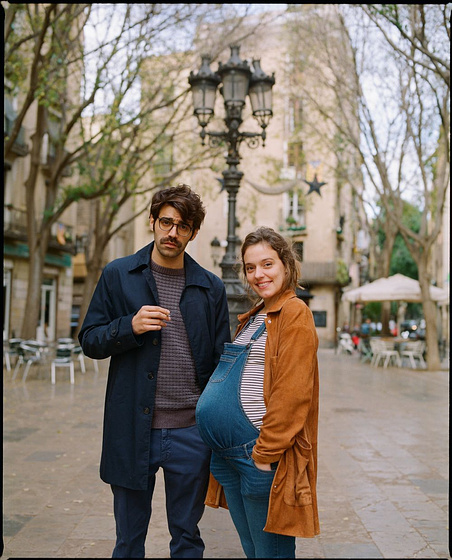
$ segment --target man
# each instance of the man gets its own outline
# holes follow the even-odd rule
[[[203,511],[209,476],[210,452],[200,438],[195,420],[196,402],[219,360],[225,342],[231,341],[225,288],[220,279],[196,263],[185,251],[188,242],[196,238],[206,213],[201,200],[185,183],[155,193],[151,203],[150,224],[154,233],[154,241],[133,255],[115,260],[105,267],[99,280],[79,335],[79,340],[85,354],[95,360],[111,357],[107,384],[100,474],[103,481],[110,484],[113,492],[117,539],[113,557],[132,558],[144,557],[146,536],[151,514],[156,472],[162,467],[164,475],[168,526],[171,535],[170,552],[172,558],[202,558],[204,547],[198,527]]]

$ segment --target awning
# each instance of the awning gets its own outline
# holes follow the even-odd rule
[[[342,296],[342,301],[357,302],[388,301],[422,302],[420,286],[418,281],[400,274],[396,274],[386,278],[380,278],[372,282],[344,292]],[[432,300],[443,304],[449,300],[449,294],[447,290],[434,286],[430,286],[430,295]]]

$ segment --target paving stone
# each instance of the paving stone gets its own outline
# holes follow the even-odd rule
[[[335,355],[333,350],[321,349],[319,353],[320,377],[320,405],[318,473],[318,499],[321,534],[313,539],[297,539],[296,558],[450,558],[448,526],[449,508],[449,373],[445,371],[432,372],[393,368],[375,368],[360,362],[358,356]],[[3,558],[110,558],[115,542],[112,490],[98,478],[108,360],[102,360],[98,376],[89,368],[84,376],[77,370],[75,386],[62,376],[53,387],[46,371],[33,375],[25,382],[11,381],[9,372],[4,372],[3,511]],[[206,545],[205,558],[245,558],[228,510],[207,508],[199,526]],[[151,521],[146,542],[146,558],[169,558],[169,536],[166,519],[163,477],[160,470],[157,477]]]

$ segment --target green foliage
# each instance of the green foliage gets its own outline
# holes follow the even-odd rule
[[[6,61],[4,69],[4,75],[7,80],[11,83],[11,88],[13,92],[17,91],[21,89],[26,79],[28,70],[27,69],[27,62],[26,57],[22,55],[21,51],[17,49],[10,56],[8,61]]]
[[[266,172],[260,176],[267,185],[275,185],[281,182],[280,176],[283,165],[283,163],[280,158],[266,157],[264,158]]]
[[[362,311],[362,315],[363,319],[369,318],[373,321],[376,322],[380,321],[381,317],[382,303],[380,302],[369,302],[363,307]]]
[[[11,24],[10,29],[4,31],[9,31],[8,41],[5,45],[4,74],[5,79],[10,85],[13,92],[16,93],[24,87],[28,72],[28,68],[30,63],[30,56],[22,49],[13,47],[18,45],[25,35],[30,31],[25,24],[25,5],[15,5],[17,6],[7,8],[15,10],[15,16]]]
[[[75,202],[81,199],[89,198],[96,193],[98,189],[96,185],[91,183],[87,183],[76,186],[70,186],[65,189],[65,197],[70,200]]]
[[[337,262],[336,275],[336,279],[338,283],[342,286],[349,284],[350,280],[348,269],[348,268],[344,260],[338,258]]]
[[[418,279],[418,268],[409,251],[402,236],[398,234],[395,239],[390,264],[389,275],[399,273],[414,279]]]
[[[396,273],[400,273],[411,278],[418,279],[418,267],[410,253],[402,236],[397,234],[395,240],[391,257],[389,274],[392,275]],[[403,206],[402,223],[412,231],[416,233],[420,231],[422,212],[415,206],[407,202],[403,202]],[[380,215],[380,225],[377,234],[377,241],[380,247],[384,247],[385,235],[381,225],[386,219],[385,212],[382,208]]]
[[[399,11],[398,9],[399,5],[394,4],[376,5],[372,5],[368,4],[366,5],[371,12],[372,13],[381,15],[385,17],[392,23],[402,30],[402,25],[399,19]]]

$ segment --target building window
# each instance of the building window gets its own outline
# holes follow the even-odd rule
[[[289,114],[288,125],[288,131],[290,135],[297,132],[301,129],[302,123],[302,103],[300,98],[290,98],[288,110]]]
[[[14,99],[9,99],[6,95],[4,98],[4,137],[9,137],[12,131],[17,116],[16,112],[14,108]],[[27,155],[28,151],[28,148],[25,141],[25,130],[23,126],[21,126],[18,134],[14,142],[13,148],[12,150],[16,155],[23,156]]]
[[[70,336],[75,339],[75,333],[78,325],[80,314],[81,305],[72,305],[71,315],[70,322]]]
[[[292,190],[285,193],[285,220],[288,228],[305,228],[305,210],[302,191]]]
[[[315,324],[316,327],[326,327],[327,325],[327,312],[325,311],[312,311]]]
[[[301,263],[302,261],[303,263],[303,253],[304,249],[303,242],[295,242],[293,245],[294,250],[298,257]]]
[[[171,173],[173,169],[174,164],[173,143],[166,138],[165,138],[162,143],[161,147],[157,150],[156,149],[153,166],[154,174],[157,180]]]
[[[300,140],[296,142],[288,142],[288,167],[294,167],[297,171],[301,170],[302,166],[304,165],[305,161],[303,150],[303,144]]]
[[[37,329],[37,339],[44,341],[51,341],[55,340],[56,324],[56,281],[52,278],[44,278],[41,288],[41,300],[39,325]]]

